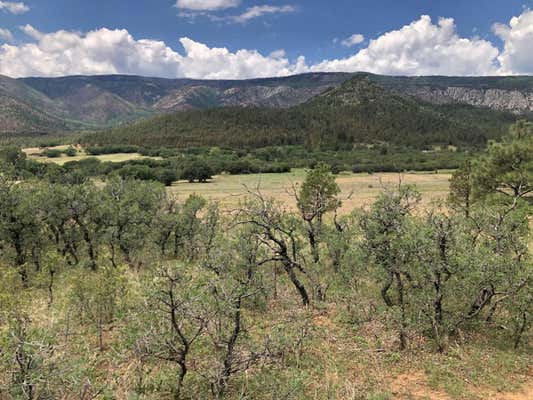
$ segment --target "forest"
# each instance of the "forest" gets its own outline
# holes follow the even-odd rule
[[[163,146],[181,148],[219,146],[237,149],[259,148],[273,146],[301,145],[310,150],[350,150],[353,143],[373,144],[386,142],[393,145],[406,146],[419,150],[432,145],[452,145],[482,149],[489,140],[500,138],[517,118],[513,114],[460,104],[434,105],[392,93],[363,76],[357,76],[344,83],[338,88],[331,89],[301,105],[283,109],[248,107],[225,107],[181,112],[160,116],[108,130],[83,134],[79,142],[88,145],[121,145],[126,144],[151,147]]]
[[[27,173],[25,156],[11,147],[0,154],[0,399],[391,399],[393,395],[386,383],[391,374],[418,365],[434,376],[433,385],[453,398],[483,398],[472,386],[490,391],[518,391],[531,364],[532,261],[529,247],[533,198],[533,124],[519,120],[499,142],[490,142],[483,154],[467,159],[453,174],[448,198],[424,207],[416,187],[403,184],[399,173],[395,187],[386,187],[371,206],[342,215],[338,211],[344,199],[330,165],[319,161],[310,167],[302,184],[288,188],[297,206],[294,210],[263,194],[260,186],[242,188],[248,196],[230,209],[194,194],[184,200],[170,195],[162,183],[119,174],[63,180],[52,173]]]

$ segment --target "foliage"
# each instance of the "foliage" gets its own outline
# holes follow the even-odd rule
[[[471,205],[474,202],[472,190],[473,183],[472,181],[473,177],[472,164],[470,161],[466,161],[460,168],[453,172],[450,182],[450,190],[449,201],[452,206],[457,207],[464,210],[466,216],[468,219]]]
[[[452,203],[422,204],[416,188],[400,184],[385,190],[370,207],[341,216],[337,213],[340,202],[339,187],[329,165],[316,162],[300,188],[292,188],[299,207],[293,210],[251,188],[246,198],[228,210],[195,194],[185,199],[173,198],[160,183],[120,176],[120,170],[183,169],[196,163],[204,167],[238,160],[276,162],[287,152],[298,155],[298,148],[275,148],[239,153],[219,149],[191,149],[171,159],[137,161],[118,166],[89,159],[16,180],[21,170],[0,177],[0,395],[7,399],[100,398],[213,398],[353,398],[388,397],[388,381],[407,368],[426,371],[430,383],[456,397],[471,395],[466,375],[475,391],[508,390],[511,382],[522,382],[530,364],[531,304],[530,199],[525,189],[531,166],[517,144],[528,144],[519,125],[511,136],[454,175]],[[490,171],[498,185],[481,185],[474,174]],[[382,147],[365,151],[367,155],[389,152]],[[505,189],[524,178],[520,191]],[[105,181],[88,179],[104,171]],[[511,159],[517,153],[520,163],[498,162]],[[13,153],[16,168],[26,168]],[[467,167],[483,163],[482,170]],[[464,211],[471,192],[474,196]]]
[[[485,156],[478,160],[475,166],[476,172],[474,176],[474,188],[476,195],[481,197],[493,192],[497,192],[505,196],[518,197],[528,196],[533,190],[533,124],[524,121],[520,121],[511,128],[511,133],[500,143],[492,143],[489,147]]]
[[[128,145],[107,145],[109,146],[92,147],[88,147],[86,150],[87,153],[94,156],[99,155],[107,154],[126,153],[136,153],[140,149],[136,146]]]
[[[328,212],[335,211],[340,207],[341,203],[338,197],[340,190],[331,171],[330,167],[324,164],[318,164],[314,169],[309,171],[300,189],[299,193],[295,193],[298,208],[302,218],[307,225],[307,232],[314,262],[319,263],[319,250],[318,248],[321,234],[324,215]]]
[[[286,109],[252,108],[229,107],[181,112],[157,117],[131,125],[84,135],[82,142],[90,144],[126,144],[157,147],[164,146],[182,148],[205,146],[223,146],[233,148],[259,148],[267,146],[292,145],[305,145],[309,150],[320,149],[349,149],[358,143],[372,144],[385,141],[397,145],[405,145],[420,149],[429,145],[483,146],[488,139],[498,138],[516,118],[509,114],[457,104],[440,106],[425,103],[390,93],[363,76],[357,76],[335,89],[331,90],[303,104]]]
[[[56,158],[61,157],[61,156],[63,153],[64,152],[58,149],[47,149],[42,152],[42,155],[48,158]]]
[[[69,146],[65,151],[64,149],[64,154],[69,157],[73,157],[76,156],[77,152],[76,148]]]
[[[205,182],[211,178],[213,174],[213,171],[209,165],[205,161],[201,160],[196,160],[185,166],[181,173],[181,178],[186,180],[190,182],[194,182],[196,181],[201,182]]]

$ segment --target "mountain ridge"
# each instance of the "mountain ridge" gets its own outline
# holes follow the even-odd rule
[[[34,77],[14,79],[0,76],[0,94],[3,106],[0,110],[0,134],[47,134],[68,133],[74,131],[110,128],[160,114],[223,107],[248,107],[289,108],[303,103],[327,91],[338,87],[351,78],[358,76],[366,77],[387,90],[406,98],[414,98],[438,105],[466,104],[501,111],[506,111],[528,117],[533,115],[533,77],[525,76],[497,77],[446,77],[442,76],[418,77],[385,76],[365,73],[309,73],[284,77],[261,78],[244,80],[212,80],[155,78],[130,75],[73,76],[53,78]]]
[[[304,103],[287,108],[226,107],[184,111],[158,116],[126,126],[85,135],[81,140],[88,145],[127,144],[151,147],[194,147],[217,146],[236,148],[251,148],[286,145],[303,145],[315,149],[351,148],[356,144],[371,144],[387,142],[421,148],[432,145],[483,146],[487,140],[500,137],[517,118],[512,114],[464,105],[435,105],[393,93],[373,81],[367,76],[359,75],[310,99]]]

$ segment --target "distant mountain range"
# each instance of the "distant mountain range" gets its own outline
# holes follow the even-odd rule
[[[235,148],[254,148],[283,145],[303,145],[313,149],[350,149],[355,144],[391,143],[417,148],[425,148],[433,145],[479,147],[484,146],[487,140],[500,137],[518,117],[512,113],[461,104],[432,104],[413,97],[402,95],[385,88],[367,75],[356,75],[336,87],[330,88],[300,104],[284,108],[252,107],[223,107],[176,112],[155,117],[124,126],[87,134],[82,139],[83,143],[92,145],[115,144],[129,144],[152,147],[190,147],[221,146]]]
[[[288,77],[246,80],[219,80],[166,79],[119,75],[105,76],[77,76],[58,78],[31,78],[13,79],[0,76],[0,135],[33,135],[65,133],[82,130],[96,130],[119,126],[153,116],[181,111],[200,110],[222,107],[289,108],[305,103],[328,90],[339,87],[350,78],[363,76],[378,84],[389,93],[438,105],[453,104],[465,104],[528,116],[533,114],[533,77],[492,77],[470,78],[428,77],[392,77],[367,74],[327,73],[313,73]]]

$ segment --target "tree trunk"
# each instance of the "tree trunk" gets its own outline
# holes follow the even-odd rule
[[[294,266],[292,262],[288,261],[284,261],[283,263],[285,271],[286,271],[291,281],[298,291],[304,306],[308,306],[310,303],[309,297],[307,291],[304,286],[300,281],[297,276],[294,270]]]

